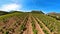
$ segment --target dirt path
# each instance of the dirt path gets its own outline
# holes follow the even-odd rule
[[[35,19],[36,18],[32,17],[35,22],[36,29],[38,30],[38,34],[44,34],[43,30],[41,29],[39,24],[38,23]]]
[[[7,21],[7,23],[5,26],[6,26],[6,29],[10,27],[9,26],[15,22],[17,20],[14,20],[14,16],[13,18],[10,18],[8,23]]]
[[[10,18],[7,23],[3,25],[1,30],[2,30],[0,33],[1,34],[1,33],[4,34],[2,32],[6,31],[6,29],[8,29],[10,25],[14,23],[16,21],[12,18]]]
[[[33,34],[32,26],[31,21],[31,15],[30,17],[29,15],[28,20],[26,24],[27,29],[22,33],[24,34]]]
[[[43,21],[40,21],[36,16],[36,18],[39,22],[40,23],[41,23],[50,34],[54,34],[51,32],[50,31],[42,22]]]

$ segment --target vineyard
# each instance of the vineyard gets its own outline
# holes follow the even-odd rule
[[[60,34],[60,22],[54,18],[51,17],[44,14],[32,13],[17,13],[19,12],[16,13],[8,14],[0,16],[0,34]]]

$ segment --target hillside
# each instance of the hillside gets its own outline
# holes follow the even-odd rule
[[[54,13],[56,12],[52,13],[48,13],[48,16],[50,16],[57,19],[58,20],[60,20],[60,13]]]
[[[4,15],[9,13],[5,11],[0,11],[0,15]]]
[[[15,12],[17,11],[10,13],[9,11],[9,14],[7,14],[0,16],[0,34],[60,34],[60,22],[54,18],[47,15],[42,12],[38,13],[40,12],[35,13],[37,12]]]

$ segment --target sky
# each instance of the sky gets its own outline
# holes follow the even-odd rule
[[[40,10],[44,12],[44,13],[55,12],[59,13],[60,11],[60,0],[0,0],[0,10],[7,11],[15,10],[20,11],[26,11],[27,12],[33,10]]]

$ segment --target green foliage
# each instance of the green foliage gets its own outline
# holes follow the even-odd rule
[[[14,30],[14,28],[10,26],[15,26],[18,27],[18,24],[19,24],[19,27],[20,25],[22,26],[20,27],[21,30],[24,30],[26,27],[25,27],[25,24],[23,24],[21,25],[21,23],[20,22],[22,22],[25,19],[25,16],[27,15],[26,13],[12,13],[12,14],[7,14],[7,15],[0,16],[0,23],[3,22],[5,25],[10,22],[8,20],[10,20],[11,17],[14,20],[14,23],[13,23],[9,26],[9,28],[6,28],[6,30],[5,29],[3,29],[5,33],[4,34],[8,34],[8,31],[11,31],[12,30],[12,32],[14,32],[13,30]],[[3,28],[3,26],[0,27],[1,30]],[[9,29],[12,28],[12,29]],[[7,30],[9,30],[7,31]],[[8,21],[8,22],[7,21]],[[5,27],[6,27],[6,26]]]
[[[34,34],[37,34],[38,31],[35,29],[33,29]]]
[[[54,13],[52,14],[48,14],[48,16],[52,17],[58,20],[60,20],[60,13]]]
[[[24,30],[25,29],[25,25],[23,24],[22,23],[20,30]]]
[[[48,27],[50,31],[55,33],[55,31],[59,33],[60,31],[59,32],[60,28],[59,30],[60,26],[59,28],[60,24],[59,26],[60,22],[56,20],[56,19],[46,15],[42,14],[32,14],[37,17]]]
[[[8,30],[6,33],[7,34],[9,34]]]
[[[8,13],[24,13],[21,11],[11,11]]]
[[[14,14],[9,14],[1,16],[0,17],[0,23],[3,22],[4,23],[9,22],[7,21],[11,18],[19,15],[20,17],[21,13],[12,13]]]
[[[43,32],[44,30],[45,34],[49,34],[44,28]]]
[[[32,11],[31,12],[31,13],[35,13],[44,14],[42,11],[38,11],[34,10]]]
[[[35,24],[33,20],[32,23],[33,29],[35,29]]]
[[[41,22],[40,24],[40,20],[39,22],[36,18],[36,20],[42,29],[45,34],[49,34],[48,29],[47,31]]]
[[[4,11],[0,11],[0,16],[3,15],[8,14],[8,12]]]
[[[32,21],[32,25],[34,34],[37,34],[38,31],[35,29],[35,23],[36,22]]]

